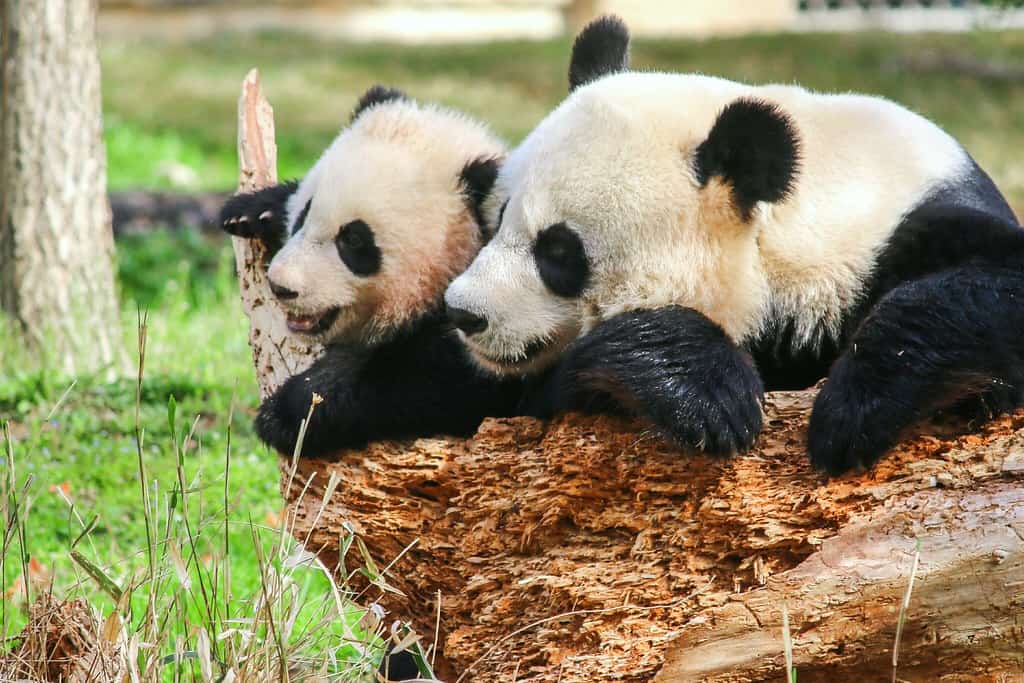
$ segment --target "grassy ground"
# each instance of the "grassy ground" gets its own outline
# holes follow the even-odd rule
[[[158,644],[140,654],[141,669],[148,662],[156,671],[142,680],[200,680],[200,628],[211,638],[211,662],[249,662],[234,667],[241,680],[280,680],[271,663],[283,652],[290,663],[333,672],[332,680],[367,680],[379,654],[374,636],[383,622],[343,601],[329,600],[335,589],[318,566],[298,561],[292,540],[280,530],[287,522],[279,497],[277,460],[254,436],[250,419],[258,401],[247,340],[247,322],[240,309],[229,241],[188,232],[161,232],[124,238],[117,244],[125,346],[137,350],[140,310],[146,318],[145,371],[140,393],[134,377],[110,383],[89,377],[59,378],[23,359],[9,330],[0,330],[0,421],[7,424],[9,437],[0,431],[0,539],[3,543],[0,639],[16,635],[25,622],[26,588],[31,600],[52,585],[56,595],[84,596],[103,618],[117,611],[125,622],[124,639]],[[6,670],[0,655],[0,678],[25,673]]]
[[[259,66],[276,112],[282,176],[300,177],[341,126],[359,94],[375,81],[401,87],[417,97],[453,105],[487,120],[514,143],[563,97],[569,40],[463,47],[355,46],[269,33],[251,36],[229,35],[193,43],[105,41],[102,50],[109,175],[112,188],[167,187],[226,190],[235,184],[235,107],[240,80],[250,66]],[[255,440],[249,420],[256,405],[255,384],[226,240],[166,232],[123,239],[118,244],[119,274],[126,344],[134,349],[138,307],[149,310],[147,371],[139,406],[150,495],[167,502],[182,479],[197,491],[219,491],[225,486],[228,416],[236,396],[228,499],[236,524],[229,527],[232,585],[238,594],[252,594],[266,578],[260,559],[271,541],[253,542],[248,520],[271,527],[279,518],[277,461]],[[55,573],[58,587],[90,580],[67,554],[85,526],[96,525],[78,548],[123,585],[146,566],[147,530],[136,456],[134,380],[113,383],[57,377],[23,358],[9,330],[0,329],[0,420],[11,424],[13,459],[0,455],[2,481],[14,463],[17,482],[32,478],[18,504],[29,503],[26,538],[5,544],[3,621],[9,634],[24,618],[17,610],[24,563],[35,560],[28,574]],[[730,40],[640,42],[632,58],[637,68],[701,71],[743,80],[797,82],[817,89],[866,91],[891,97],[938,121],[960,139],[1020,207],[1024,207],[1024,86],[935,72],[908,74],[896,66],[928,49],[1014,64],[1024,63],[1024,32],[957,36],[770,36]],[[12,487],[0,487],[3,531],[9,531]],[[323,577],[312,576],[305,585],[316,596],[330,591]],[[199,426],[188,450],[176,447],[196,416]],[[207,502],[195,519],[221,514],[224,505]],[[176,401],[177,427],[168,425],[168,397]],[[206,538],[212,553],[223,552],[225,544]],[[96,597],[101,610],[112,609],[112,599]]]
[[[193,233],[161,233],[122,240],[118,245],[125,343],[130,350],[136,347],[137,310],[149,309],[149,338],[140,416],[146,432],[145,451],[152,476],[165,488],[176,478],[167,414],[168,398],[174,396],[181,422],[200,417],[196,448],[186,464],[190,478],[197,475],[210,484],[223,480],[229,408],[236,391],[238,419],[234,420],[232,489],[239,509],[261,522],[281,511],[277,496],[276,462],[254,437],[247,414],[255,407],[255,384],[246,345],[247,324],[237,304],[230,250],[224,241],[211,242]],[[3,366],[0,370],[0,419],[11,421],[15,462],[20,476],[33,476],[29,554],[60,579],[72,580],[68,547],[81,530],[63,497],[71,499],[85,519],[99,513],[98,524],[90,535],[102,559],[128,558],[146,545],[142,518],[134,431],[136,387],[132,377],[111,384],[83,376],[68,390],[72,380],[52,375],[43,368],[13,364],[13,351],[4,343]],[[239,563],[236,580],[251,583],[257,572],[247,563]],[[19,568],[8,564],[5,586],[10,588]],[[136,558],[120,568],[127,575],[142,558]],[[239,530],[237,541],[243,542],[245,530]]]
[[[240,81],[249,67],[259,66],[276,113],[282,176],[300,176],[336,133],[362,90],[376,82],[402,87],[418,98],[446,103],[485,119],[514,143],[563,98],[569,41],[462,46],[398,47],[317,42],[282,34],[234,35],[180,45],[107,41],[102,49],[111,182],[114,187],[167,184],[160,161],[171,157],[195,169],[199,186],[226,190],[234,185],[235,106]],[[937,70],[912,74],[900,66],[926,53],[943,52],[1015,65],[1024,64],[1024,32],[955,35],[897,36],[876,34],[768,36],[702,41],[641,41],[632,52],[635,68],[706,72],[750,82],[796,82],[818,90],[870,92],[892,98],[936,120],[963,142],[1019,207],[1024,202],[1024,87],[1019,83],[995,82]]]

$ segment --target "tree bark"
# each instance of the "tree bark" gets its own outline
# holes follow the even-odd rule
[[[266,275],[268,260],[264,247],[259,241],[232,237],[243,308],[250,320],[249,341],[258,375],[261,397],[267,397],[290,376],[305,370],[323,349],[317,345],[312,345],[291,335],[283,317],[276,308]],[[238,192],[250,192],[275,184],[277,180],[277,154],[272,107],[262,93],[258,70],[254,69],[246,75],[238,104],[238,148],[240,171]]]
[[[1024,411],[978,427],[936,422],[922,425],[869,472],[829,481],[810,469],[803,440],[814,391],[769,393],[763,434],[754,451],[739,458],[715,459],[678,452],[651,434],[645,425],[612,417],[567,415],[548,423],[526,418],[487,420],[471,439],[440,438],[382,442],[326,460],[301,460],[293,473],[288,458],[282,456],[283,488],[295,534],[338,571],[358,580],[359,552],[339,559],[339,539],[356,533],[399,595],[368,586],[366,595],[414,625],[429,644],[440,612],[440,667],[446,681],[592,682],[785,681],[787,650],[801,681],[892,681],[897,624],[904,623],[894,675],[909,681],[1009,681],[1022,672],[1024,581]],[[261,384],[278,380],[259,365]],[[907,610],[901,608],[912,577],[915,581]],[[320,515],[327,489],[334,493]]]
[[[3,60],[0,79],[0,304],[22,330],[29,347],[68,373],[121,370],[125,358],[114,286],[113,243],[106,189],[106,163],[102,132],[100,70],[95,40],[96,0],[1,0],[0,33]]]

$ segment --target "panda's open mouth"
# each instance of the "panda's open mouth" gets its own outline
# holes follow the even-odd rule
[[[336,321],[342,307],[333,307],[317,313],[311,314],[286,313],[286,321],[288,329],[292,332],[309,335],[315,335],[327,331]]]

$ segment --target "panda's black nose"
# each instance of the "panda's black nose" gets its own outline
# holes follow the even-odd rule
[[[298,297],[298,292],[279,285],[272,280],[268,280],[271,291],[279,300],[290,300]]]
[[[488,324],[487,320],[482,317],[464,309],[448,307],[447,310],[447,315],[450,321],[459,329],[468,336],[481,332],[487,328]]]

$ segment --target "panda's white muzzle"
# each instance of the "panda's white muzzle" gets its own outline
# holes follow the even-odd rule
[[[446,291],[445,300],[450,318],[476,361],[487,370],[501,374],[525,374],[550,365],[579,331],[578,308],[575,302],[561,299],[548,291],[541,280],[528,250],[518,250],[493,242],[482,250],[469,269],[453,281]]]

